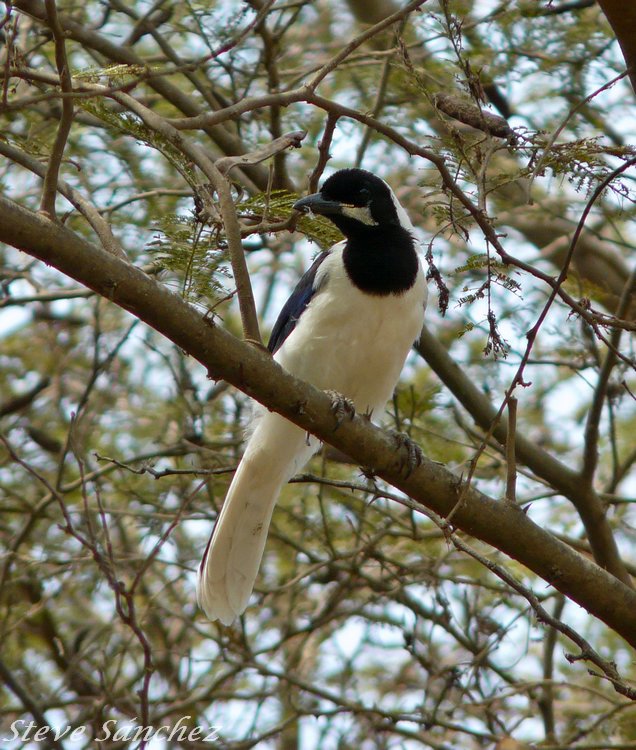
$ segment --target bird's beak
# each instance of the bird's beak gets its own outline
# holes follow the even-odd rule
[[[337,201],[325,199],[321,193],[315,193],[300,199],[293,206],[294,209],[304,213],[309,212],[322,215],[336,215],[342,213],[343,204]]]

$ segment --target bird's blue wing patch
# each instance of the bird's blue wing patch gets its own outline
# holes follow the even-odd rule
[[[283,307],[272,330],[268,345],[268,349],[272,354],[276,352],[294,329],[304,310],[318,290],[315,283],[317,272],[322,263],[328,255],[330,251],[323,251],[316,259],[312,265],[301,278],[291,295]]]

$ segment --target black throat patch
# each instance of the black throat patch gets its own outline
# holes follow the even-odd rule
[[[343,262],[349,278],[354,285],[365,293],[378,296],[399,295],[411,288],[415,282],[419,267],[419,263],[413,238],[407,230],[400,226],[393,225],[389,227],[373,227],[368,231],[360,230],[348,238],[343,254]]]

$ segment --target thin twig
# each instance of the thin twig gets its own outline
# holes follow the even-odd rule
[[[543,719],[545,738],[547,742],[556,742],[556,726],[554,708],[554,701],[555,697],[553,688],[554,678],[554,653],[557,642],[557,629],[550,627],[545,638],[542,658],[543,666],[543,683],[537,703]],[[560,592],[555,599],[552,617],[560,621],[567,600]]]
[[[58,177],[66,144],[70,131],[73,119],[74,106],[72,96],[62,98],[62,113],[50,157],[43,188],[40,206],[40,210],[54,220],[56,216],[55,205]],[[65,36],[58,17],[55,0],[45,0],[48,22],[53,35],[55,46],[55,57],[62,93],[73,94],[73,88],[65,46]]]
[[[597,675],[610,681],[616,691],[632,700],[636,700],[636,689],[627,684],[621,677],[614,663],[605,659],[575,630],[547,612],[540,602],[537,596],[504,568],[485,557],[458,537],[455,533],[451,532],[449,536],[451,543],[459,550],[464,552],[479,562],[527,600],[539,621],[555,629],[564,635],[580,649],[580,653],[575,655],[566,654],[566,658],[572,663],[576,661],[589,661],[599,668],[603,674]],[[448,525],[444,519],[439,518],[435,521],[444,528]]]
[[[616,83],[628,75],[628,71],[624,71],[586,97],[571,108],[563,120],[550,137],[529,178],[527,189],[529,195],[534,180],[541,172],[546,159],[550,151],[556,140],[574,114],[602,92],[610,88]]]
[[[574,233],[560,273],[554,281],[549,297],[534,325],[526,334],[527,342],[526,348],[516,372],[505,394],[499,409],[474,458],[462,493],[455,508],[460,508],[463,495],[472,482],[477,463],[476,459],[485,448],[514,392],[518,385],[525,386],[530,385],[523,380],[525,369],[539,332],[560,290],[567,278],[573,255],[587,219],[595,202],[609,184],[617,177],[636,163],[636,157],[633,157],[614,170],[598,185],[584,208]],[[593,544],[595,559],[627,585],[633,588],[633,583],[623,564],[614,538],[607,524],[603,524],[605,534],[601,535],[597,534],[597,524],[604,515],[600,511],[600,502],[588,482],[587,492],[580,492],[569,498],[574,502]],[[608,341],[602,337],[611,352],[615,352],[617,357],[627,359]],[[634,362],[628,360],[632,368]]]
[[[384,105],[389,80],[393,62],[394,52],[392,56],[389,56],[384,60],[382,70],[372,111],[374,117],[378,117],[380,114]],[[365,130],[357,151],[355,161],[355,166],[360,167],[374,131],[368,125]],[[404,22],[403,20],[399,33],[403,30]]]
[[[319,157],[315,167],[309,179],[309,192],[313,193],[317,191],[320,178],[328,162],[331,158],[329,151],[331,144],[339,118],[337,114],[327,113],[327,118],[322,137],[318,145],[318,149]]]
[[[0,679],[10,691],[14,693],[21,702],[24,707],[33,717],[38,727],[46,729],[51,727],[45,716],[43,711],[37,704],[35,700],[30,694],[24,684],[22,679],[17,678],[1,658],[0,660]],[[47,747],[56,750],[64,750],[63,745],[54,737],[47,734],[45,741]]]
[[[516,503],[516,481],[517,477],[516,466],[516,455],[515,451],[516,441],[517,401],[516,397],[511,397],[508,402],[508,429],[506,439],[506,461],[507,469],[505,498],[507,502]]]
[[[588,483],[592,482],[598,462],[598,444],[600,423],[602,408],[606,398],[611,374],[618,361],[617,353],[622,331],[617,328],[612,332],[611,341],[612,347],[608,348],[606,356],[600,371],[591,406],[588,415],[585,428],[585,438],[581,476]],[[634,291],[636,287],[636,266],[625,284],[617,309],[617,315],[622,317],[627,311],[633,299]]]
[[[321,81],[355,50],[368,40],[372,38],[382,31],[395,23],[404,19],[407,15],[416,10],[427,2],[427,0],[413,0],[402,8],[393,13],[367,29],[356,37],[337,54],[317,71],[308,84],[310,90],[314,91]]]
[[[145,125],[169,140],[171,144],[194,162],[210,181],[217,194],[236,285],[244,336],[248,340],[261,344],[261,339],[255,303],[241,239],[241,232],[229,182],[221,173],[215,164],[203,149],[186,138],[162,117],[127,94],[120,92],[112,95],[113,98],[141,118]]]

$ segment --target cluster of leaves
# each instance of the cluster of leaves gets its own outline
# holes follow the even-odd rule
[[[545,174],[548,169],[555,175],[565,176],[575,190],[589,196],[593,189],[614,173],[616,167],[606,157],[615,157],[621,163],[632,162],[636,155],[636,149],[631,146],[614,146],[601,143],[601,136],[578,139],[561,143],[553,143],[541,148],[537,143],[544,139],[544,134],[538,134],[531,139],[537,146],[528,165],[528,173],[534,176]],[[626,198],[633,203],[636,199],[633,191],[625,180],[613,180],[608,182],[606,189],[613,192],[620,197]]]
[[[275,190],[267,193],[257,194],[239,202],[236,207],[240,214],[256,218],[262,221],[273,220],[281,221],[288,218],[293,212],[293,205],[299,198],[300,194],[282,190]],[[302,214],[297,218],[295,225],[298,230],[311,241],[316,242],[321,248],[326,249],[342,239],[342,236],[335,226],[323,216],[307,214]]]
[[[164,216],[156,227],[157,234],[148,244],[148,249],[159,268],[171,271],[181,280],[181,293],[185,298],[194,303],[204,300],[208,306],[215,306],[221,299],[228,298],[231,275],[228,269],[228,256],[220,235],[218,228],[209,229],[200,224],[194,217]]]

